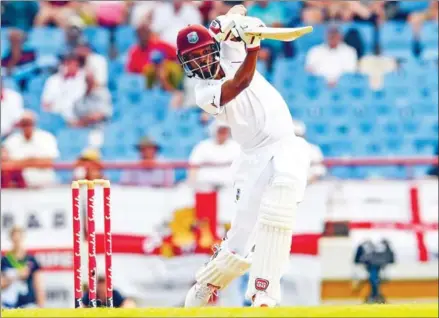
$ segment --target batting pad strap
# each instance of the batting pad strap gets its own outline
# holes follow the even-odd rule
[[[247,272],[251,265],[251,261],[227,250],[221,249],[217,256],[207,263],[196,275],[196,279],[199,284],[210,285],[219,289],[225,289],[233,280]]]
[[[261,212],[259,218],[259,224],[285,230],[292,230],[295,214],[294,212],[296,203],[294,201],[294,190],[289,185],[278,185],[273,189],[268,189],[266,194],[261,201]]]

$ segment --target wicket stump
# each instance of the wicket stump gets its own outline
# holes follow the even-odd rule
[[[110,195],[111,197],[110,181],[98,179],[96,180],[83,180],[73,181],[71,185],[72,197],[73,225],[73,246],[74,288],[75,308],[79,308],[83,307],[82,302],[83,295],[81,277],[81,224],[80,201],[80,187],[86,185],[87,187],[87,228],[88,252],[88,271],[89,303],[92,308],[97,307],[96,291],[97,285],[96,238],[95,219],[95,186],[102,186],[103,190],[104,237],[105,258],[106,294],[106,307],[113,307],[113,292],[112,269],[112,247]]]

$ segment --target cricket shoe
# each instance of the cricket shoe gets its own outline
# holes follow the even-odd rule
[[[252,307],[275,307],[277,306],[277,302],[273,298],[269,297],[265,291],[258,291],[252,298]]]
[[[210,286],[198,284],[198,283],[192,286],[192,287],[187,294],[185,301],[185,307],[204,307],[208,305],[210,300],[215,294],[217,292],[216,288]]]

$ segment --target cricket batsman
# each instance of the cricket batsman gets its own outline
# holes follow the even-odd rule
[[[249,27],[265,26],[261,20],[246,16],[245,6],[235,6],[225,15],[214,20],[208,29],[200,25],[190,25],[179,31],[177,39],[177,54],[187,76],[196,81],[195,92],[197,105],[205,111],[230,126],[232,137],[241,145],[241,155],[232,165],[236,207],[236,213],[231,227],[222,243],[210,260],[196,275],[196,284],[187,292],[185,307],[198,307],[207,305],[211,297],[216,291],[225,289],[233,280],[250,270],[250,277],[245,298],[251,301],[253,307],[274,307],[279,305],[281,300],[280,280],[288,264],[294,223],[298,203],[303,199],[310,161],[307,149],[295,136],[293,122],[286,103],[280,94],[256,69],[261,41],[259,37],[246,35],[245,30]]]

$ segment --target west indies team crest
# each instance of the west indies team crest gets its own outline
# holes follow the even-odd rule
[[[198,35],[195,31],[190,33],[187,36],[188,42],[192,44],[193,44],[197,43],[199,39]]]

